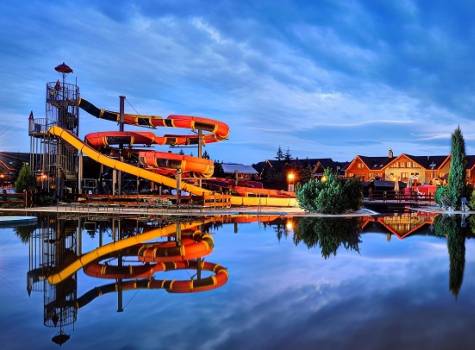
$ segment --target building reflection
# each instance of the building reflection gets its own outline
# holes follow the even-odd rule
[[[223,286],[228,281],[228,273],[226,268],[216,263],[204,260],[212,253],[214,246],[213,237],[207,232],[214,220],[174,221],[161,218],[152,220],[146,219],[134,219],[74,218],[50,216],[43,216],[35,229],[17,229],[17,233],[29,246],[29,270],[27,274],[27,290],[29,295],[33,292],[43,293],[44,301],[44,326],[58,329],[58,333],[51,339],[55,343],[61,345],[70,339],[67,328],[74,325],[78,316],[78,310],[104,294],[117,293],[117,312],[123,312],[123,293],[130,290],[145,289],[157,290],[161,289],[171,293],[192,293],[212,290]],[[104,284],[78,296],[78,273],[81,269],[89,277],[105,280]],[[82,253],[83,232],[98,240],[98,246],[90,252]],[[192,275],[183,280],[162,278],[168,271],[191,271]],[[92,255],[95,259],[87,260]]]

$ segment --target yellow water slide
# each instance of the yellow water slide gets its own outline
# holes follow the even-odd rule
[[[57,284],[63,281],[88,264],[104,256],[156,238],[170,235],[176,233],[177,225],[180,225],[182,231],[188,230],[194,228],[212,221],[214,219],[210,218],[205,220],[197,220],[192,222],[186,223],[171,224],[161,228],[153,229],[144,233],[114,242],[108,244],[95,249],[81,256],[58,272],[48,276],[48,282],[51,284]]]
[[[70,132],[58,126],[53,126],[47,131],[52,135],[62,139],[83,154],[87,156],[95,161],[108,167],[126,173],[172,188],[176,188],[177,183],[175,179],[149,171],[145,169],[113,159],[99,152],[86,144]],[[262,197],[231,196],[231,204],[237,206],[264,206],[287,207],[292,207],[297,205],[296,198]],[[205,194],[212,194],[213,192],[203,188],[185,182],[181,182],[181,189],[194,195],[201,196]]]

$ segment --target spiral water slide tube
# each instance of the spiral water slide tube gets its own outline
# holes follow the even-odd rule
[[[163,289],[170,293],[192,293],[208,291],[222,287],[227,282],[228,278],[227,269],[218,264],[200,261],[184,261],[175,263],[163,263],[165,267],[160,271],[192,270],[201,269],[201,271],[208,271],[213,273],[211,276],[200,279],[184,280],[172,280],[147,278],[130,280],[107,284],[99,287],[96,287],[87,292],[77,299],[71,302],[75,307],[80,308],[88,304],[98,297],[108,293],[113,293],[119,290],[126,291],[144,289]]]
[[[138,151],[139,161],[144,168],[126,163],[107,156],[100,152],[103,148],[113,145],[189,145],[198,144],[199,138],[197,134],[183,135],[166,134],[162,136],[158,136],[151,132],[126,131],[122,132],[99,132],[86,135],[86,144],[74,135],[58,126],[52,126],[49,130],[50,134],[62,139],[81,152],[97,162],[111,168],[172,188],[176,188],[176,179],[167,176],[178,168],[185,172],[196,173],[204,177],[210,177],[214,171],[212,161],[193,157],[153,151]],[[150,115],[140,115],[124,114],[124,122],[130,125],[153,128],[162,127],[181,128],[195,130],[203,130],[208,132],[202,136],[203,144],[224,140],[228,137],[229,129],[225,123],[211,119],[199,117],[178,115],[171,115],[166,118]],[[296,198],[289,196],[272,197],[277,194],[275,190],[264,190],[260,189],[257,197],[249,197],[245,195],[235,195],[231,197],[231,204],[241,206],[270,206],[289,207],[296,206]],[[79,107],[96,117],[116,122],[120,121],[120,115],[116,112],[100,109],[84,99],[79,99],[76,103]],[[194,195],[213,194],[211,191],[182,181],[181,189]]]
[[[147,288],[152,289],[162,288],[171,293],[191,293],[205,291],[218,288],[224,285],[228,279],[227,269],[219,264],[197,260],[210,254],[214,245],[212,235],[196,231],[191,235],[184,235],[179,246],[176,241],[150,243],[136,246],[120,251],[121,256],[131,257],[136,256],[143,265],[111,265],[104,260],[117,257],[117,253],[104,256],[85,266],[83,271],[89,276],[104,279],[126,280],[121,284],[127,289]],[[155,279],[155,274],[169,271],[188,270],[207,271],[214,273],[210,276],[202,278],[200,273],[198,279],[176,280]],[[103,292],[103,288],[107,289],[109,285],[98,288]]]
[[[157,228],[138,235],[107,244],[82,255],[60,270],[55,273],[49,275],[47,280],[51,284],[55,285],[67,279],[82,268],[95,261],[113,253],[138,245],[159,237],[169,236],[173,234],[177,231],[177,225],[180,225],[181,231],[187,231],[195,229],[199,226],[213,221],[215,218],[209,218],[204,220],[198,220],[187,223],[183,223],[171,224],[161,228]]]

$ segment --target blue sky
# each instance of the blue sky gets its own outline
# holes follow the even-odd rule
[[[0,9],[0,150],[28,151],[26,120],[30,109],[40,118],[44,113],[45,82],[58,79],[53,67],[65,60],[75,71],[83,96],[103,108],[117,109],[119,95],[124,94],[138,112],[165,115],[173,113],[203,115],[222,120],[231,126],[231,135],[228,141],[208,146],[207,150],[214,159],[249,163],[273,157],[279,144],[299,157],[332,157],[338,160],[352,159],[355,154],[384,155],[391,146],[396,153],[443,154],[448,153],[450,132],[458,125],[462,127],[467,143],[467,151],[473,153],[474,138],[475,34],[475,6],[469,1],[400,1],[201,1],[113,1],[54,1],[1,1]],[[81,136],[96,130],[115,130],[117,126],[81,113]]]

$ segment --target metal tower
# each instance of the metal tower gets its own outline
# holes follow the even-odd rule
[[[76,150],[62,140],[52,137],[48,132],[49,128],[55,124],[77,136],[79,132],[79,109],[77,105],[80,95],[77,83],[66,83],[66,76],[74,71],[64,63],[54,67],[62,76],[60,81],[46,83],[46,103],[45,118],[34,118],[32,112],[29,117],[30,155],[30,166],[43,190],[49,192],[55,192],[57,200],[63,198],[66,193],[73,194],[77,191],[78,155]]]

